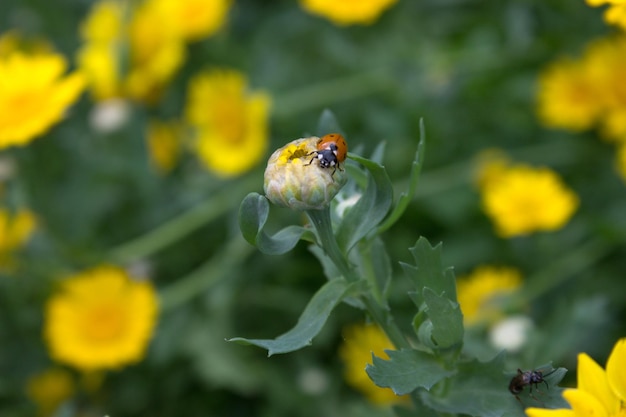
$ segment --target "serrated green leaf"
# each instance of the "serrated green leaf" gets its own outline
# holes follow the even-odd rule
[[[391,388],[398,395],[403,395],[411,392],[420,387],[429,390],[434,384],[447,377],[455,372],[444,369],[432,354],[412,349],[403,349],[399,351],[387,350],[384,352],[389,356],[390,360],[384,360],[373,355],[373,365],[369,364],[365,367],[368,375],[377,386]]]
[[[447,380],[447,389],[444,396],[438,396],[431,392],[420,392],[420,397],[425,404],[442,413],[456,413],[475,416],[494,417],[525,417],[524,408],[532,406],[555,408],[564,408],[564,403],[560,396],[562,389],[556,387],[558,376],[553,381],[554,385],[550,387],[549,395],[541,396],[540,402],[536,400],[528,401],[520,396],[519,402],[508,388],[512,375],[503,373],[504,357],[501,353],[489,362],[481,362],[474,360],[458,364],[458,372]],[[532,395],[538,395],[535,389]]]
[[[329,133],[339,133],[343,134],[343,131],[340,126],[333,112],[328,109],[324,109],[319,119],[316,131],[319,136],[322,136]]]
[[[313,339],[320,331],[334,308],[348,293],[351,285],[342,278],[329,281],[319,289],[309,302],[299,319],[295,327],[286,333],[274,339],[247,339],[239,337],[229,339],[228,341],[257,346],[268,350],[268,356],[295,351],[311,344]]]
[[[386,171],[382,166],[370,160],[351,154],[351,158],[363,165],[369,172],[368,184],[363,194],[356,204],[347,212],[337,230],[337,239],[340,249],[346,253],[361,239],[377,227],[378,223],[385,217],[391,205],[393,192],[391,183]]]
[[[239,213],[239,224],[244,238],[251,244],[257,247],[262,252],[266,254],[273,255],[283,254],[291,250],[298,242],[305,233],[311,233],[304,228],[292,225],[284,228],[272,236],[270,236],[263,230],[268,218],[270,206],[268,200],[263,196],[254,192],[247,195],[241,203]]]
[[[400,263],[405,272],[411,280],[418,294],[422,294],[423,288],[427,287],[433,290],[437,294],[445,293],[450,300],[456,301],[456,283],[452,267],[443,267],[442,256],[442,247],[441,243],[433,248],[425,237],[420,237],[413,248],[409,248],[415,261],[415,266],[404,263]],[[419,299],[419,303],[423,302],[423,299]]]
[[[440,348],[447,348],[461,343],[463,339],[463,317],[460,309],[459,304],[447,298],[444,293],[441,297],[429,288],[425,287],[423,291],[424,300],[426,307],[425,311],[432,323],[432,331],[431,336],[436,345]]]
[[[389,215],[381,225],[379,226],[377,234],[379,234],[389,229],[403,214],[417,191],[417,186],[424,160],[425,150],[425,132],[423,120],[422,118],[420,121],[420,138],[414,160],[412,163],[409,179],[409,183],[407,191],[401,193],[395,206]]]

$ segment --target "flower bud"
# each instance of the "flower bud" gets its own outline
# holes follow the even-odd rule
[[[320,138],[314,136],[295,140],[277,150],[270,156],[264,177],[264,190],[267,197],[273,204],[298,210],[309,210],[322,209],[328,206],[333,198],[347,181],[347,176],[342,166],[322,167],[317,157],[317,148]]]

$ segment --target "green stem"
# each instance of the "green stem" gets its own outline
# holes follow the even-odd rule
[[[233,269],[242,264],[245,258],[252,254],[255,248],[239,237],[233,237],[223,248],[223,249],[195,270],[186,276],[177,280],[160,291],[160,304],[162,312],[170,311],[183,304],[195,297],[206,292],[209,288],[217,284],[227,277],[231,276]]]
[[[359,278],[349,265],[344,255],[340,249],[333,233],[329,207],[319,210],[309,210],[305,212],[316,229],[320,241],[320,245],[324,250],[347,281],[352,282],[357,282]]]
[[[365,278],[368,282],[374,298],[379,305],[384,305],[384,297],[377,279],[374,267],[372,263],[373,258],[372,253],[372,242],[369,240],[363,240],[358,244],[358,248],[361,257],[360,262]]]
[[[225,183],[224,188],[218,191],[206,200],[196,205],[186,212],[160,225],[156,228],[109,251],[108,258],[117,263],[127,263],[134,260],[147,257],[172,244],[188,235],[202,226],[218,218],[235,207],[236,205],[250,189],[258,185],[258,180],[256,176],[251,175],[240,179],[235,183]]]
[[[310,210],[306,212],[317,232],[321,246],[347,281],[353,283],[359,281],[360,278],[349,264],[339,247],[333,233],[329,207],[321,210]],[[372,317],[385,332],[391,341],[397,349],[406,348],[410,347],[409,343],[402,332],[397,326],[388,308],[376,302],[375,298],[371,293],[363,298],[364,304]]]

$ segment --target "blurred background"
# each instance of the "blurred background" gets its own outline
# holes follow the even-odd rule
[[[574,384],[577,352],[586,351],[603,366],[615,340],[626,333],[626,186],[626,43],[617,10],[611,23],[604,20],[607,6],[591,7],[582,0],[399,0],[395,1],[197,0],[92,1],[84,0],[1,0],[0,13],[0,416],[392,416],[389,404],[404,399],[376,397],[377,387],[355,384],[350,353],[347,346],[366,319],[361,311],[341,304],[311,346],[292,354],[268,357],[263,350],[225,342],[230,337],[272,338],[292,328],[309,299],[325,281],[322,269],[303,242],[290,253],[276,257],[264,256],[242,240],[237,223],[238,204],[249,191],[262,192],[264,166],[271,151],[296,138],[321,134],[316,127],[322,111],[330,108],[339,122],[352,152],[368,157],[381,142],[386,142],[384,164],[399,194],[406,189],[423,119],[426,129],[426,157],[416,195],[405,215],[384,237],[392,261],[394,282],[389,296],[400,325],[409,330],[414,311],[399,262],[411,262],[410,248],[420,235],[443,245],[443,257],[459,276],[459,299],[467,322],[465,349],[486,360],[505,348],[510,369],[531,369],[548,362],[571,369],[564,384]],[[269,222],[277,228],[304,222],[302,214],[277,208]],[[356,344],[366,353],[391,345],[375,335]],[[505,183],[522,166],[526,173]]]

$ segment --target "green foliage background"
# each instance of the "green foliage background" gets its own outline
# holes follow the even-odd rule
[[[413,262],[408,249],[423,235],[432,243],[443,242],[444,265],[453,265],[458,276],[485,262],[513,266],[524,272],[527,286],[518,302],[538,325],[526,349],[505,359],[512,373],[548,362],[570,369],[564,384],[573,384],[576,354],[584,350],[602,364],[615,340],[626,333],[626,247],[626,196],[624,183],[613,169],[614,147],[600,141],[595,132],[574,134],[542,128],[534,113],[537,74],[547,63],[563,54],[578,54],[587,42],[613,31],[603,24],[600,10],[588,8],[582,0],[401,0],[372,26],[339,27],[304,12],[295,1],[236,0],[227,27],[216,36],[190,46],[188,60],[156,108],[133,107],[131,122],[113,134],[97,134],[87,124],[93,104],[85,95],[65,121],[27,147],[2,152],[17,159],[18,173],[7,189],[9,202],[26,204],[39,215],[43,227],[20,258],[19,277],[0,277],[0,415],[27,416],[36,412],[22,390],[28,378],[51,364],[40,336],[44,304],[57,276],[105,261],[127,265],[139,260],[148,262],[165,307],[147,357],[142,363],[108,374],[98,394],[85,394],[67,412],[71,414],[85,408],[113,416],[388,416],[392,411],[372,406],[343,382],[337,351],[343,325],[363,320],[362,313],[343,304],[336,309],[312,346],[292,354],[267,357],[264,350],[224,342],[234,336],[269,338],[291,329],[310,298],[325,281],[321,267],[302,242],[289,254],[268,257],[242,241],[237,223],[238,204],[249,191],[262,192],[263,165],[240,178],[223,181],[202,170],[189,155],[169,177],[156,175],[147,156],[144,131],[148,117],[172,118],[182,113],[188,76],[207,66],[235,67],[248,74],[253,87],[269,90],[273,98],[270,150],[314,131],[322,109],[331,108],[346,133],[351,147],[368,156],[382,140],[388,142],[384,163],[397,190],[405,190],[423,117],[427,133],[427,154],[416,196],[403,217],[383,235],[393,262],[394,293],[390,294],[401,326],[409,328],[415,307],[406,294],[409,284],[398,262]],[[506,240],[497,237],[480,207],[479,195],[471,182],[472,158],[487,147],[502,147],[517,161],[554,168],[582,200],[577,214],[563,230]],[[92,4],[86,0],[1,0],[0,33],[12,28],[48,39],[70,58],[79,46],[78,26]],[[485,361],[497,355],[480,334],[466,334],[466,347]],[[269,222],[277,227],[302,221],[298,214],[284,210]],[[321,390],[312,389],[305,380],[312,375],[324,380]]]

